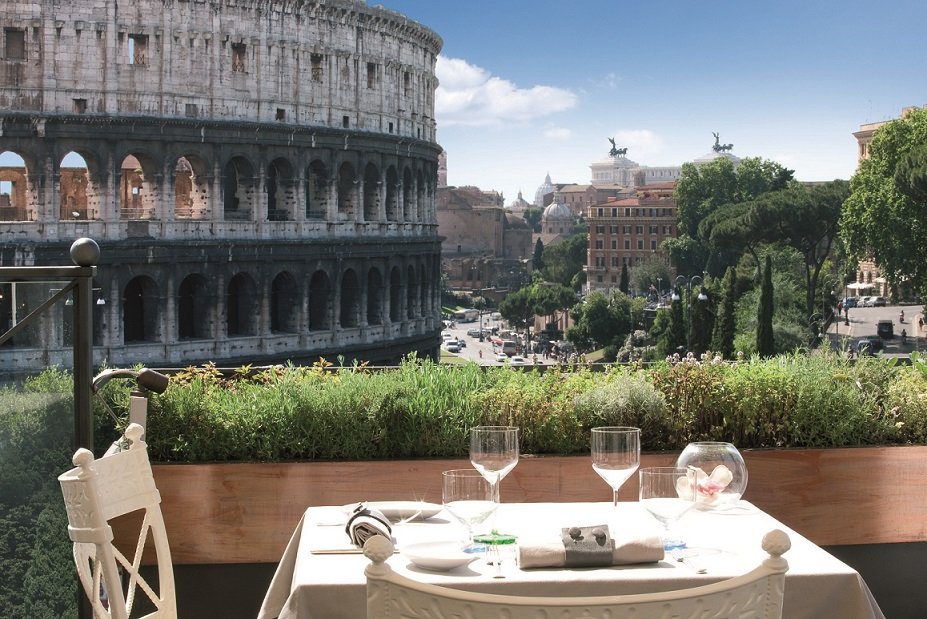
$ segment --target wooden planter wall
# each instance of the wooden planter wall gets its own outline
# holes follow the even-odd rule
[[[174,562],[180,564],[277,563],[303,511],[311,505],[339,505],[366,500],[419,500],[441,503],[441,470],[471,467],[468,460],[404,460],[267,464],[233,463],[154,466]],[[875,544],[927,540],[927,447],[903,447],[808,450],[763,450],[743,452],[750,474],[745,498],[819,545]],[[610,490],[592,470],[589,457],[524,457],[501,484],[502,502],[610,501]],[[675,461],[676,454],[644,454],[641,466],[669,465]],[[636,476],[621,491],[622,500],[637,500]]]

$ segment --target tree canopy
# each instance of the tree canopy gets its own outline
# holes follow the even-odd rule
[[[563,242],[543,247],[542,261],[545,265],[541,273],[542,278],[547,281],[564,285],[576,290],[584,281],[584,268],[587,258],[587,234],[576,234]]]
[[[857,259],[871,256],[893,289],[905,282],[920,293],[927,291],[927,219],[927,115],[927,110],[914,109],[903,118],[885,124],[876,131],[870,145],[870,157],[862,161],[850,184],[850,195],[845,203],[839,227],[849,257]]]

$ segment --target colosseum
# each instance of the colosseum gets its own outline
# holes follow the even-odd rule
[[[92,237],[102,248],[95,287],[94,362],[117,366],[175,367],[210,361],[223,365],[344,358],[391,364],[409,353],[436,356],[440,329],[440,247],[434,201],[439,152],[434,116],[435,62],[443,42],[436,33],[396,12],[350,0],[5,0],[0,16],[0,266],[69,264],[68,249],[75,238]],[[0,349],[0,368],[36,369],[71,363],[70,311],[57,307]],[[0,334],[48,296],[53,284],[0,283]]]

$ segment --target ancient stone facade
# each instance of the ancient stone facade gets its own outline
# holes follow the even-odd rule
[[[95,325],[95,362],[173,366],[206,361],[229,364],[344,357],[393,362],[406,353],[436,354],[440,328],[440,247],[434,203],[440,147],[434,141],[434,64],[442,43],[437,34],[397,13],[350,0],[137,0],[129,4],[106,0],[8,1],[0,15],[0,150],[20,156],[21,166],[0,163],[0,189],[8,187],[0,211],[0,266],[66,264],[70,243],[78,237],[92,237],[101,245]],[[0,352],[0,366],[69,365],[67,312],[59,309]],[[43,293],[27,286],[0,285],[0,330],[7,326]],[[61,162],[76,153],[86,167],[65,167]]]

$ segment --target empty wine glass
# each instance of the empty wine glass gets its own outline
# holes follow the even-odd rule
[[[639,470],[640,488],[640,504],[663,525],[664,530],[663,545],[665,550],[678,550],[686,547],[686,541],[673,534],[673,527],[682,516],[696,505],[695,471],[686,467],[646,467]]]
[[[468,530],[468,544],[473,542],[474,528],[484,523],[496,512],[498,504],[493,498],[493,491],[490,483],[481,473],[473,469],[455,469],[442,472],[442,499],[445,509]]]
[[[492,488],[494,501],[500,502],[499,483],[517,464],[519,455],[519,428],[512,426],[479,426],[471,428],[470,459],[473,465],[486,479]]]
[[[617,507],[619,489],[628,478],[638,469],[640,460],[640,428],[616,426],[593,428],[591,432],[591,449],[593,468],[608,484],[613,489],[613,505]]]

